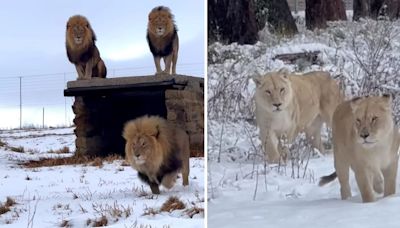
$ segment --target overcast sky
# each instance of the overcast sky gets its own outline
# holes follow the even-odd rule
[[[73,15],[78,14],[86,16],[90,22],[97,36],[96,44],[108,69],[108,77],[149,75],[155,72],[153,60],[146,41],[146,31],[148,14],[151,9],[159,5],[169,6],[175,16],[180,42],[180,49],[176,73],[204,77],[204,2],[199,0],[183,1],[176,0],[172,1],[151,0],[141,1],[126,0],[122,1],[98,0],[59,0],[55,1],[43,0],[28,1],[14,0],[12,1],[3,1],[0,10],[0,24],[1,28],[0,41],[0,128],[9,127],[16,127],[19,123],[19,80],[18,76],[22,76],[23,124],[40,124],[43,106],[46,111],[45,123],[49,125],[62,124],[70,121],[73,117],[70,111],[71,99],[64,100],[63,94],[64,82],[64,73],[67,81],[76,78],[74,66],[67,60],[65,48],[65,29],[68,18]],[[68,121],[65,120],[64,102],[67,101]]]

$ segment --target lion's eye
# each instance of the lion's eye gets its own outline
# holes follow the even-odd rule
[[[266,93],[269,95],[271,95],[271,92],[268,90],[266,90]]]
[[[356,120],[356,124],[359,125],[361,124],[361,120],[357,118]]]
[[[378,118],[379,117],[375,116],[372,118],[372,122],[376,122],[376,121]]]
[[[280,90],[280,94],[281,93],[285,92],[285,88],[281,88]]]

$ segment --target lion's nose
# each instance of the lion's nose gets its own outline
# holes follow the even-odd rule
[[[370,134],[367,132],[362,132],[360,135],[361,138],[366,139],[368,137],[369,137]]]
[[[283,104],[281,103],[276,103],[272,105],[275,106],[277,108],[278,108]]]

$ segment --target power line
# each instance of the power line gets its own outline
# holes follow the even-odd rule
[[[19,112],[19,127],[22,128],[26,119],[31,119],[33,110],[38,110],[38,112],[42,112],[46,111],[46,120],[56,118],[61,123],[67,125],[71,123],[72,110],[68,108],[73,102],[73,98],[68,98],[63,96],[63,91],[66,87],[68,80],[76,80],[76,72],[64,72],[62,73],[55,73],[37,74],[13,76],[0,77],[0,109],[7,112],[11,111],[16,113],[10,116],[15,116],[13,121],[17,122],[17,112]],[[125,75],[136,75],[141,74],[154,75],[155,66],[144,66],[140,67],[114,68],[108,69],[110,76],[113,71],[113,75],[107,78],[116,78]],[[186,63],[178,64],[178,73],[189,72],[193,75],[200,75],[205,73],[203,63],[191,62],[193,63]],[[53,110],[61,113],[64,108],[64,115],[59,115],[53,116]],[[38,123],[44,125],[44,118],[42,115],[42,123]]]
[[[20,77],[25,78],[36,78],[52,76],[59,75],[61,76],[67,74],[76,75],[76,72],[59,72],[57,73],[52,73],[36,74],[16,76],[6,76],[0,77],[0,79],[15,79]],[[154,68],[154,66],[143,66],[139,67],[135,67],[119,68],[108,68],[109,71],[119,71],[130,70],[147,69]],[[184,66],[202,65],[203,67],[203,63],[199,62],[191,62],[187,63],[182,63],[178,64],[178,67],[181,68]]]
[[[38,107],[39,109],[43,106],[57,106],[62,107],[64,106],[64,102],[60,102],[46,103],[28,103],[24,102],[23,104],[23,108],[26,107]],[[19,104],[17,105],[0,105],[0,109],[7,108],[18,108],[18,110],[20,106]],[[70,102],[68,103],[72,104],[72,102]]]

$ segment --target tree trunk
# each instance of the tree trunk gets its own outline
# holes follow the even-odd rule
[[[267,22],[271,26],[273,30],[272,32],[277,34],[284,35],[292,36],[298,32],[296,24],[294,19],[292,15],[287,1],[281,0],[255,0],[256,10],[256,15],[258,27],[259,31],[264,28]]]
[[[307,29],[313,30],[316,28],[324,28],[327,26],[326,22],[329,21],[343,20],[347,20],[346,12],[345,7],[343,0],[306,0],[306,25]]]
[[[381,16],[386,17],[393,20],[399,18],[400,12],[400,0],[354,0],[353,3],[353,9],[354,13],[353,16],[353,20],[357,21],[361,18],[369,17],[375,19],[376,19]]]
[[[257,42],[258,38],[258,33],[255,15],[253,0],[237,0],[233,1],[227,0],[210,0],[208,3],[208,41],[211,42],[219,41],[225,43],[237,42],[240,44],[253,44]]]
[[[306,20],[306,25],[307,29],[312,30],[316,29],[317,28],[326,28],[327,24],[326,23],[327,20],[325,11],[326,9],[325,5],[323,3],[327,0],[306,0],[306,10],[305,14]]]
[[[217,24],[217,19],[215,15],[217,14],[216,2],[214,0],[210,0],[209,2],[208,0],[208,22],[207,20],[208,26],[208,36],[207,34],[208,43],[212,43],[218,41],[218,37],[219,31]]]
[[[325,1],[327,0],[323,1],[323,2],[325,6],[326,17],[327,21],[346,20],[347,20],[345,5],[343,1],[344,0],[333,0]]]
[[[370,5],[369,10],[370,8],[370,14],[369,12],[371,18],[377,19],[380,13],[380,11],[384,3],[384,0],[368,0],[370,1]]]
[[[383,15],[388,17],[393,20],[396,19],[398,19],[400,15],[400,0],[386,0],[384,1],[384,5],[381,9],[380,13]]]
[[[372,0],[353,0],[353,20],[358,22],[359,18],[370,17],[370,12],[371,12],[370,8],[371,4],[370,1]]]

